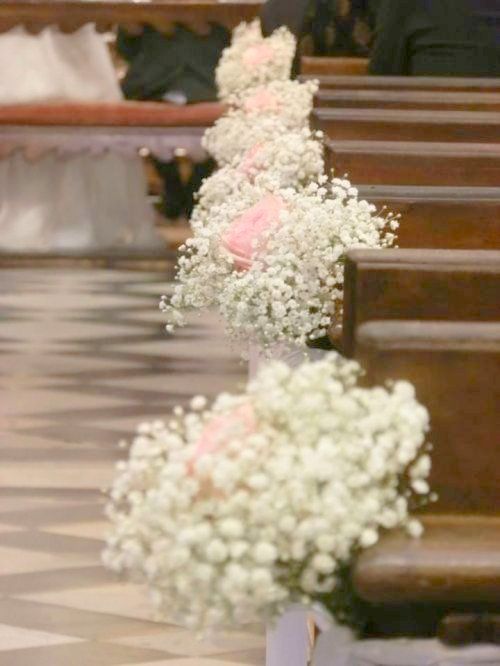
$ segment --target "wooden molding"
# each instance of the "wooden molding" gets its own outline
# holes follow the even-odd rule
[[[58,26],[64,33],[72,33],[88,23],[94,23],[99,31],[105,31],[117,24],[125,26],[135,26],[139,24],[150,24],[161,30],[166,29],[173,23],[183,24],[197,31],[202,31],[209,23],[217,23],[231,29],[243,21],[249,21],[259,15],[263,0],[230,0],[222,2],[215,0],[153,0],[147,1],[113,0],[3,0],[0,4],[0,32],[4,32],[22,24],[29,32],[36,33],[50,25]]]

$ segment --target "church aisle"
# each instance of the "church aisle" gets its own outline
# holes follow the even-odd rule
[[[192,325],[167,339],[157,301],[167,287],[164,274],[93,270],[4,270],[0,274],[0,446],[2,462],[0,469],[0,666],[163,666],[226,666],[263,665],[265,659],[263,630],[258,626],[198,643],[191,634],[177,627],[154,622],[142,587],[120,582],[100,565],[101,542],[107,526],[103,516],[104,498],[100,490],[111,482],[115,462],[123,456],[116,442],[129,436],[139,421],[164,417],[171,406],[188,402],[193,393],[214,394],[223,389],[235,389],[244,378],[246,369],[224,339],[219,325],[213,317],[193,318]]]

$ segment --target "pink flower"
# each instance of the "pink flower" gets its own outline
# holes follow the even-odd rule
[[[256,167],[256,159],[258,155],[262,150],[265,144],[262,143],[257,143],[245,153],[240,163],[237,168],[237,171],[250,178],[251,178]]]
[[[274,56],[274,52],[271,46],[264,42],[260,44],[248,47],[244,52],[242,56],[242,60],[245,66],[250,67],[257,67],[270,61]]]
[[[234,220],[229,228],[222,237],[222,244],[232,255],[236,267],[240,270],[247,270],[252,266],[252,257],[265,249],[265,235],[273,226],[279,223],[280,214],[284,207],[283,199],[275,195],[269,194]]]
[[[214,453],[224,448],[235,434],[247,435],[255,432],[256,426],[253,409],[251,404],[247,403],[238,407],[232,412],[213,418],[206,426],[202,432],[195,451],[192,462],[194,464],[201,456]]]
[[[261,88],[258,92],[245,100],[244,105],[245,112],[259,112],[266,111],[277,112],[280,108],[280,101],[278,97],[265,88]]]

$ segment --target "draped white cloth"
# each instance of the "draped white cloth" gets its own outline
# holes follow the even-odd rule
[[[15,251],[87,250],[126,247],[157,247],[159,241],[153,226],[153,212],[147,200],[145,175],[139,158],[112,154],[93,156],[83,154],[62,159],[53,153],[31,163],[20,153],[0,160],[0,249]],[[30,35],[21,27],[0,35],[0,104],[31,103],[54,100],[113,101],[121,100],[121,93],[105,42],[92,26],[86,26],[67,36],[55,28],[47,28],[37,35]]]

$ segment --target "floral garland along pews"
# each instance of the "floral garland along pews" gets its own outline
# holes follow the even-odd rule
[[[431,463],[426,442],[428,415],[407,382],[368,389],[358,385],[362,371],[358,364],[331,352],[318,362],[305,362],[293,370],[279,361],[263,366],[242,395],[221,394],[209,408],[205,397],[194,398],[189,412],[177,407],[169,421],[141,425],[111,490],[108,514],[113,526],[103,560],[111,568],[146,582],[160,615],[198,629],[278,619],[294,602],[311,606],[319,602],[339,621],[361,629],[364,620],[354,602],[349,569],[358,552],[373,545],[383,531],[403,526],[413,538],[421,535],[422,525],[409,512],[432,497],[427,480]],[[309,129],[308,122],[318,84],[290,81],[296,41],[285,28],[264,39],[258,22],[239,25],[221,59],[216,76],[220,96],[229,110],[204,136],[204,146],[220,166],[201,186],[191,221],[193,235],[181,249],[174,292],[161,300],[170,332],[184,323],[184,310],[217,307],[233,340],[260,346],[266,353],[277,343],[290,343],[300,348],[327,334],[329,328],[342,322],[344,256],[349,248],[386,248],[395,243],[398,218],[362,200],[349,180],[324,175],[322,135]]]
[[[359,199],[357,190],[345,179],[324,176],[322,133],[310,131],[308,123],[318,82],[297,82],[289,79],[295,50],[293,37],[283,28],[267,38],[262,37],[258,21],[236,29],[232,45],[223,53],[217,73],[220,95],[228,104],[228,112],[205,133],[203,145],[221,168],[203,182],[191,221],[193,235],[181,249],[173,294],[162,299],[161,306],[167,318],[169,332],[185,323],[184,311],[215,307],[224,320],[228,334],[246,349],[254,345],[267,352],[281,342],[300,348],[327,335],[329,328],[341,325],[344,263],[347,250],[354,248],[385,248],[395,243],[398,218],[390,213],[380,214],[373,205]],[[274,54],[270,57],[247,57],[249,53]]]
[[[319,601],[342,622],[348,617],[345,571],[356,553],[377,543],[380,531],[404,526],[413,537],[421,534],[421,524],[409,515],[410,507],[427,496],[430,460],[424,443],[429,419],[426,410],[416,401],[412,385],[399,381],[389,388],[359,388],[360,366],[331,352],[322,361],[301,364],[296,370],[277,360],[266,365],[241,395],[221,394],[210,408],[203,397],[194,397],[189,412],[177,407],[169,423],[142,424],[131,446],[129,460],[120,464],[120,472],[111,491],[107,514],[114,525],[103,560],[111,568],[147,583],[160,616],[194,629],[220,628],[258,621],[275,622],[293,602],[309,605]]]

